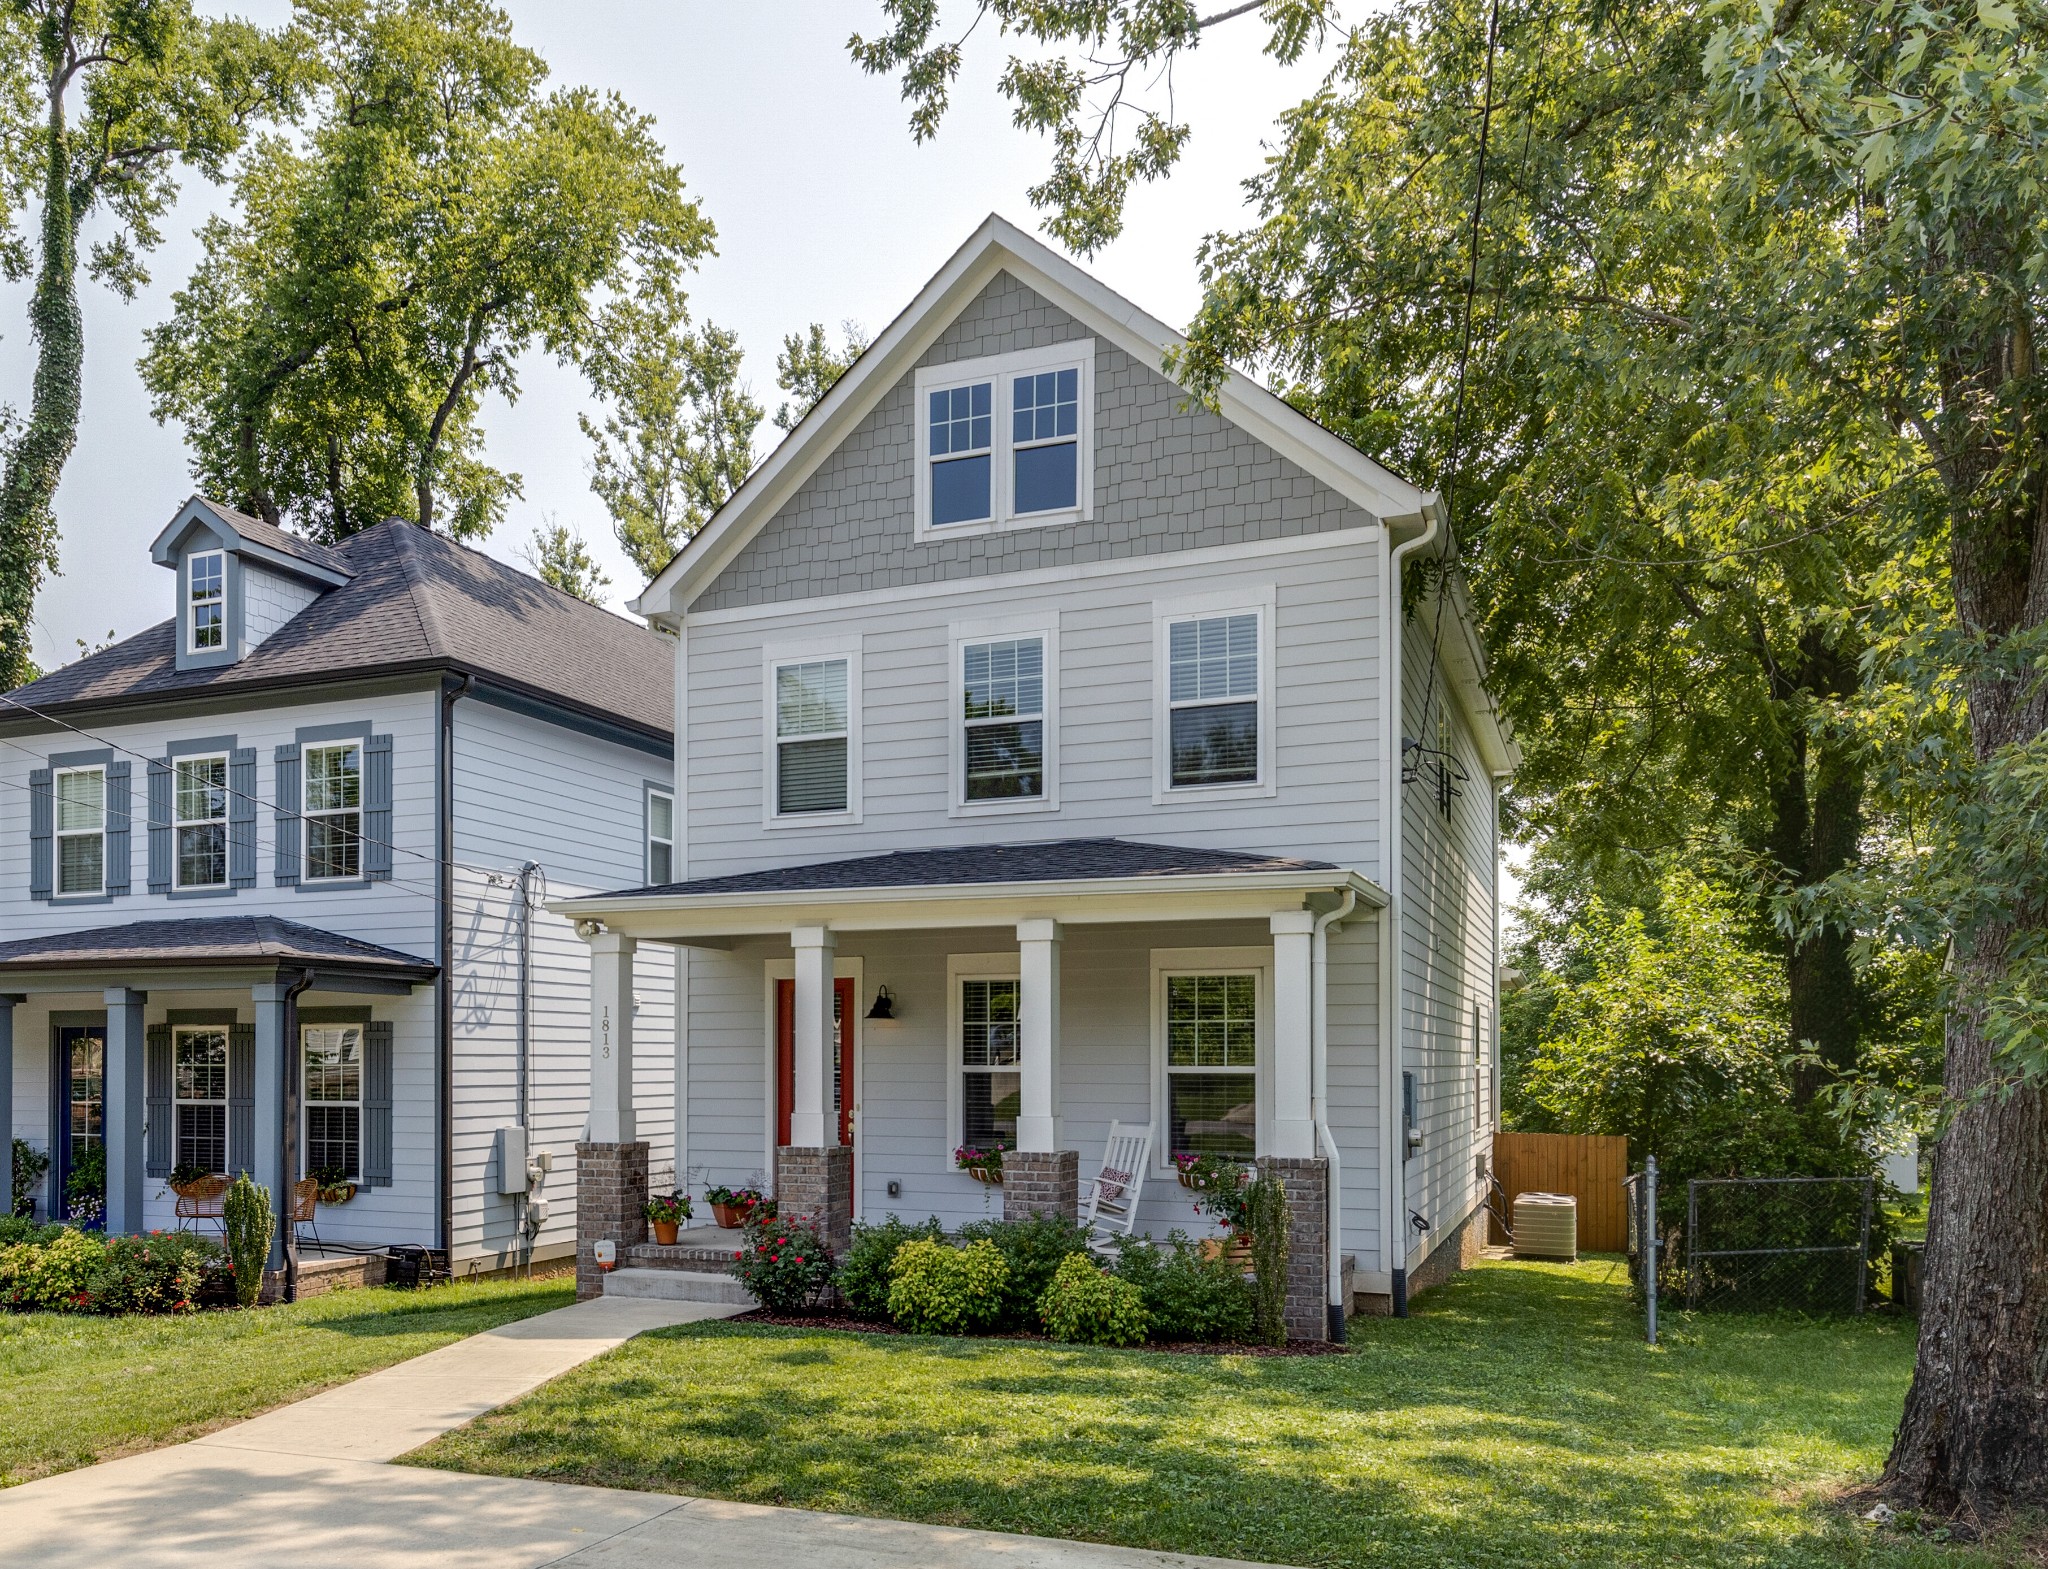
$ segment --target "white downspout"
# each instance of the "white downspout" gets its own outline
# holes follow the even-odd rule
[[[1382,706],[1388,732],[1382,797],[1384,813],[1383,883],[1388,899],[1380,913],[1381,1089],[1385,1111],[1381,1154],[1383,1206],[1382,1255],[1389,1267],[1392,1309],[1396,1316],[1406,1316],[1406,1211],[1405,1188],[1406,1129],[1402,1126],[1402,960],[1404,832],[1402,806],[1403,741],[1402,569],[1408,555],[1434,541],[1440,532],[1443,504],[1433,493],[1422,504],[1427,527],[1414,538],[1395,547],[1389,528],[1385,619],[1387,656],[1382,674]]]
[[[1357,905],[1356,888],[1347,888],[1340,905],[1317,918],[1312,931],[1312,1115],[1328,1166],[1328,1189],[1326,1207],[1328,1286],[1327,1298],[1330,1338],[1341,1340],[1347,1303],[1344,1298],[1342,1256],[1342,1177],[1340,1152],[1328,1124],[1328,1000],[1327,931],[1351,914]]]

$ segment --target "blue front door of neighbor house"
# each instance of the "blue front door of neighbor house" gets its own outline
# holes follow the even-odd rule
[[[53,1029],[53,1162],[46,1202],[50,1218],[63,1218],[66,1212],[65,1193],[70,1178],[81,1161],[102,1145],[106,1026],[102,1023],[57,1025]]]

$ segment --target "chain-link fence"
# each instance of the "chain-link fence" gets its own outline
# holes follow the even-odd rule
[[[1862,1313],[1868,1288],[1868,1261],[1875,1186],[1870,1178],[1756,1178],[1748,1179],[1694,1179],[1687,1184],[1682,1283],[1683,1302],[1689,1309],[1761,1312]],[[1675,1283],[1666,1275],[1666,1296]]]

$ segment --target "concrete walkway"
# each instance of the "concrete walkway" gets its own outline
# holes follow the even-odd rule
[[[602,1297],[498,1328],[186,1444],[160,1449],[0,1491],[0,1564],[38,1569],[202,1569],[409,1569],[422,1562],[459,1569],[539,1569],[543,1564],[618,1569],[673,1565],[707,1569],[787,1569],[791,1564],[850,1569],[953,1569],[997,1561],[1011,1569],[1134,1569],[1138,1566],[1225,1566],[1226,1561],[619,1490],[483,1477],[395,1466],[385,1463],[650,1328],[735,1314],[731,1305]]]

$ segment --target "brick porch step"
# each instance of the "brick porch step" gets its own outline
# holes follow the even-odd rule
[[[696,1271],[672,1267],[650,1268],[627,1265],[609,1272],[604,1278],[603,1294],[610,1297],[649,1298],[752,1306],[755,1300],[739,1281],[727,1274]]]
[[[624,1265],[651,1269],[727,1271],[733,1262],[734,1248],[702,1244],[679,1244],[667,1246],[650,1243],[635,1245],[625,1250]]]

